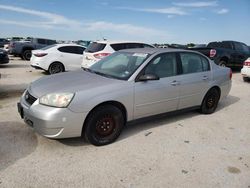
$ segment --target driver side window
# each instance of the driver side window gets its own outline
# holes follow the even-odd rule
[[[175,76],[177,73],[177,66],[176,57],[175,53],[165,53],[167,54],[162,54],[157,57],[151,61],[148,65],[145,70],[145,74],[152,74],[156,75],[160,78]]]

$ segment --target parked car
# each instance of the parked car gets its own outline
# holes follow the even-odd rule
[[[250,51],[247,45],[241,42],[233,41],[223,41],[221,42],[211,42],[204,48],[191,48],[191,50],[194,50],[202,53],[208,57],[215,61],[215,63],[221,66],[226,66],[231,67],[242,68],[243,66],[244,61],[250,56]]]
[[[83,52],[86,48],[82,46],[74,44],[53,44],[55,45],[48,46],[39,50],[33,50],[32,52],[32,56],[30,60],[31,64],[31,66],[37,69],[41,69],[47,71],[51,74],[72,70],[80,69],[82,61],[83,56]]]
[[[162,113],[190,108],[196,108],[205,114],[211,114],[216,110],[218,102],[226,96],[227,96],[231,88],[231,81],[232,73],[230,68],[220,67],[200,53],[186,50],[170,49],[145,48],[143,49],[129,49],[116,52],[98,62],[89,68],[78,71],[69,72],[41,78],[31,83],[21,98],[18,108],[20,114],[24,121],[42,135],[51,138],[55,138],[78,137],[82,135],[91,143],[95,145],[104,145],[113,142],[120,134],[124,125],[129,121]]]
[[[105,40],[103,41],[97,41],[90,44],[84,52],[83,54],[83,58],[82,67],[86,67],[87,68],[91,66],[103,58],[111,54],[116,51],[122,50],[123,49],[142,48],[155,48],[152,45],[138,42],[120,41],[109,41]]]
[[[5,64],[9,63],[9,58],[7,52],[4,50],[0,49],[0,64]]]
[[[241,74],[242,74],[244,82],[245,81],[249,81],[250,79],[250,57],[246,60],[245,61],[243,67],[241,70]]]
[[[8,44],[10,42],[8,40],[4,38],[0,38],[0,48],[3,48],[5,44]]]
[[[40,49],[44,47],[49,45],[56,44],[56,41],[54,40],[38,38],[29,38],[28,40],[22,41],[14,41],[10,43],[9,49],[9,53],[15,56],[19,56],[23,59],[26,60],[30,60],[32,53],[31,55],[31,51],[36,49]]]

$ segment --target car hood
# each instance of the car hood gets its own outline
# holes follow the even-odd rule
[[[125,81],[109,78],[104,77],[96,74],[81,70],[79,71],[75,71],[63,73],[61,73],[54,75],[44,77],[37,80],[31,83],[28,89],[31,94],[35,97],[38,98],[46,94],[53,93],[62,92],[66,92],[75,93],[79,91],[90,90],[95,89],[101,87],[117,84],[121,84],[121,82],[125,82]]]

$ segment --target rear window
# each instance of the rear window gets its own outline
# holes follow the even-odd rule
[[[62,46],[64,47],[60,47],[57,49],[61,52],[68,53],[78,54],[82,55],[85,48],[76,46]]]
[[[46,40],[44,39],[37,39],[37,43],[42,44],[46,44]]]
[[[140,48],[154,48],[151,46],[146,44],[140,43],[118,43],[116,44],[111,44],[111,47],[116,51],[118,51],[124,49]]]
[[[55,44],[53,45],[51,45],[41,48],[41,50],[46,50],[56,46]]]
[[[106,44],[99,43],[95,42],[94,42],[90,44],[85,51],[86,52],[93,53],[103,50],[105,48]]]
[[[118,51],[126,48],[125,44],[123,43],[118,44],[120,43],[116,44],[111,44],[110,46],[116,51]]]
[[[56,44],[56,41],[54,40],[47,40],[47,44],[49,45]]]
[[[232,49],[231,43],[229,42],[224,41],[222,42],[212,42],[207,45],[207,47],[212,48],[221,48]]]

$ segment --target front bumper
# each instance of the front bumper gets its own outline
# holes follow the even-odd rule
[[[9,59],[8,55],[4,55],[0,54],[0,64],[5,64],[9,63]]]
[[[83,123],[88,113],[77,113],[73,112],[67,108],[58,108],[46,106],[39,104],[37,99],[31,106],[25,101],[24,94],[21,99],[20,103],[18,103],[18,111],[21,116],[24,120],[23,121],[35,130],[35,131],[44,136],[50,138],[61,138],[80,137],[82,132]]]
[[[7,58],[5,59],[0,59],[0,64],[5,64],[9,63],[9,59]]]

